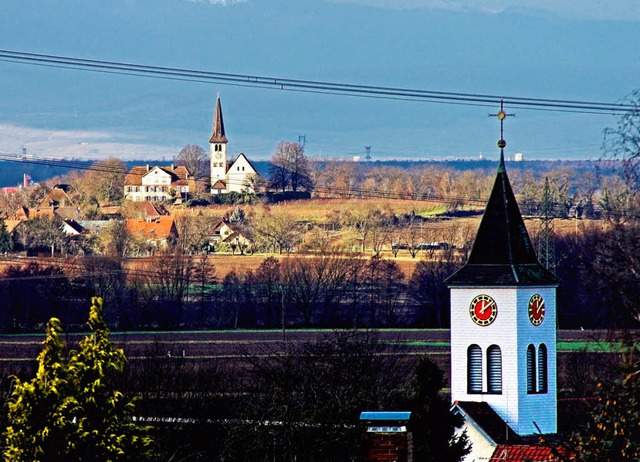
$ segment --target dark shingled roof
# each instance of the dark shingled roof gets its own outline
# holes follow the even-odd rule
[[[227,139],[225,133],[223,118],[222,113],[220,100],[219,95],[216,102],[216,108],[214,118],[212,134],[211,138],[209,142],[212,143],[227,143]]]
[[[478,230],[475,241],[466,265],[444,281],[449,285],[553,285],[559,282],[556,276],[539,263],[525,226],[506,172],[503,155],[502,152],[494,185]]]
[[[509,443],[516,444],[521,443],[521,437],[517,435],[513,429],[485,402],[456,401],[454,404],[457,408],[459,413],[462,413],[464,418],[472,421],[485,432],[487,436],[497,444],[504,444]]]

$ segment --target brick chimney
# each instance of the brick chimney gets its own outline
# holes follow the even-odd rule
[[[408,429],[411,412],[386,412],[361,412],[360,421],[364,423],[363,445],[364,449],[362,460],[369,462],[413,462],[413,453],[412,432]]]

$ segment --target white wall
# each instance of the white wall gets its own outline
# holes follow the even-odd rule
[[[451,291],[451,333],[452,401],[486,402],[518,433],[522,435],[537,433],[534,421],[539,425],[543,433],[555,433],[557,429],[556,368],[556,311],[554,287],[504,287],[463,288],[453,287]],[[548,351],[548,392],[544,394],[527,394],[526,348],[531,343],[537,345],[544,342]],[[483,352],[483,394],[467,394],[467,349],[472,344],[478,344]],[[489,346],[494,344],[500,347],[502,355],[502,394],[487,394],[486,352]],[[469,307],[473,298],[480,294],[490,295],[496,302],[498,313],[493,323],[487,326],[478,326],[470,318]],[[541,326],[533,326],[528,318],[528,301],[535,292],[541,294],[545,298],[546,316]]]

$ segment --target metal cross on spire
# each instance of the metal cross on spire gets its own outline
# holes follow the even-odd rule
[[[500,111],[496,114],[489,114],[490,118],[491,117],[497,116],[500,121],[500,138],[498,142],[498,146],[501,150],[501,155],[503,155],[503,151],[506,146],[506,142],[504,139],[504,119],[509,116],[510,118],[511,116],[515,117],[515,113],[509,113],[509,114],[504,111],[504,103],[502,99],[500,102]]]

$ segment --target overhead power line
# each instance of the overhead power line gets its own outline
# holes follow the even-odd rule
[[[483,207],[486,203],[486,198],[471,198],[460,196],[450,196],[438,194],[413,192],[406,191],[402,192],[375,189],[358,186],[349,187],[345,186],[325,185],[316,185],[313,190],[325,197],[340,198],[381,199],[427,202],[437,203],[445,205]],[[117,168],[106,165],[90,165],[86,162],[74,162],[56,161],[49,159],[25,158],[21,155],[0,152],[0,161],[6,161],[20,163],[29,163],[98,172],[125,175],[143,176],[143,173],[127,172]],[[554,216],[561,217],[564,211],[564,204],[552,202],[550,206]],[[607,213],[628,216],[634,212],[623,210]],[[227,184],[244,185],[240,182],[228,181]]]
[[[228,85],[256,87],[290,91],[319,93],[370,98],[393,99],[448,104],[455,104],[494,107],[502,101],[510,107],[534,110],[600,114],[620,114],[639,110],[635,105],[620,103],[607,103],[586,101],[503,96],[427,90],[306,80],[254,75],[205,71],[181,68],[154,66],[123,62],[98,60],[6,50],[0,50],[0,60],[42,66],[67,68],[79,70],[137,76],[208,83],[214,82]]]

